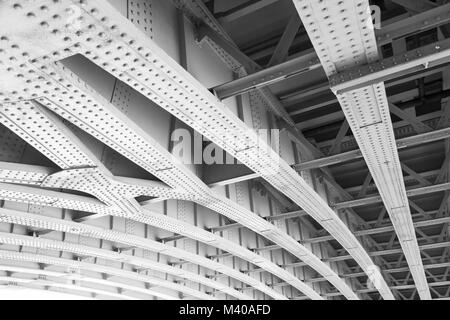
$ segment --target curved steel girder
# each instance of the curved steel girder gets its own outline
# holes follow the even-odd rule
[[[252,259],[249,261],[267,269],[277,270],[276,275],[283,279],[283,280],[291,283],[298,289],[314,299],[321,299],[321,297],[305,284],[286,271],[278,267],[266,259],[247,250],[245,250],[245,254],[240,253],[239,256],[243,257],[247,260]],[[192,197],[197,202],[216,211],[225,212],[229,217],[231,213],[239,214],[239,216],[248,216],[251,214],[242,214],[241,212],[243,209],[222,196],[217,202],[217,196],[212,199],[207,197],[205,200],[205,195],[210,195],[212,191],[208,191],[208,193],[202,194],[200,197],[198,194]],[[190,178],[195,179],[196,185],[190,189],[198,191],[198,188],[207,188],[197,177],[193,178],[191,174],[182,167],[184,169],[177,168],[181,171],[179,175],[186,176],[190,176]],[[155,168],[153,165],[146,165],[149,169],[149,170],[159,177],[167,178],[174,185],[176,185],[175,181],[179,178],[175,178],[170,174],[154,172]],[[242,248],[238,248],[235,244],[230,241],[226,242],[223,238],[216,238],[221,240],[220,242],[225,244],[220,248],[229,252],[231,247],[235,251],[239,249],[243,252]],[[156,150],[150,153],[154,155],[158,153],[167,153],[167,151],[163,150],[159,145],[149,137],[146,139],[152,141],[153,149],[149,147],[150,151]],[[132,219],[136,219],[136,215],[125,214],[130,212],[126,205],[119,205],[117,206],[125,210],[123,211],[117,211],[116,215],[125,216]],[[265,231],[269,230],[275,227],[261,218],[258,218],[259,222],[263,224],[264,226],[257,225],[256,227]],[[183,234],[189,237],[197,239],[199,234],[205,234],[204,229],[203,231],[190,234]],[[288,238],[290,242],[288,246],[296,246],[299,244],[289,237]],[[93,92],[88,96],[94,99],[102,99]],[[174,220],[171,225],[176,229],[175,233],[180,233],[179,228],[175,227],[177,226]],[[325,266],[316,257],[313,263]],[[173,161],[173,157],[165,156],[169,158],[164,161]],[[221,203],[225,207],[217,208],[218,203]],[[117,204],[116,198],[115,200],[114,196],[111,202]],[[330,278],[335,282],[337,276]],[[47,101],[46,105],[49,103],[48,100],[41,100],[41,102]],[[136,210],[136,204],[131,208]],[[302,246],[303,251],[307,249]],[[295,250],[297,256],[300,256]],[[329,276],[329,273],[324,273],[328,276]],[[67,185],[65,187],[71,189]],[[234,218],[234,220],[238,220],[238,218]],[[92,184],[89,188],[92,189]],[[91,210],[83,210],[86,211],[93,211]],[[132,159],[133,156],[129,155]],[[64,99],[64,96],[60,97]],[[87,189],[82,191],[88,191]],[[279,294],[277,294],[278,298]]]
[[[259,281],[225,265],[172,246],[149,239],[91,226],[84,224],[33,214],[17,211],[4,209],[0,209],[0,217],[3,222],[19,224],[44,229],[77,234],[81,234],[88,237],[97,238],[120,243],[126,246],[140,248],[159,253],[194,263],[214,271],[219,272],[247,284],[276,299],[286,299],[283,295],[266,286]],[[216,289],[241,299],[244,297],[230,288],[222,284],[213,282],[208,279],[198,275],[184,272],[184,270],[167,266],[164,272],[173,274],[178,276],[182,275],[198,282]],[[245,258],[250,262],[262,265],[261,261],[250,260],[250,257]],[[291,278],[286,279],[295,286],[295,281]],[[192,232],[201,233],[201,228]],[[158,267],[162,267],[155,264],[154,268]],[[235,247],[241,247],[236,244]],[[163,217],[163,215],[155,215]]]
[[[21,44],[20,50],[24,50],[35,57],[33,64],[43,72],[38,76],[44,79],[44,86],[33,89],[32,97],[50,95],[57,105],[40,98],[45,105],[114,148],[170,185],[178,186],[183,182],[183,189],[198,197],[197,202],[231,218],[280,245],[323,275],[348,298],[357,299],[356,295],[334,271],[308,250],[286,234],[252,213],[241,208],[227,200],[214,194],[198,179],[178,166],[174,167],[172,158],[168,159],[166,151],[161,154],[161,150],[155,150],[156,162],[149,161],[148,154],[142,154],[142,150],[132,149],[123,141],[130,133],[134,143],[148,146],[149,136],[122,114],[115,112],[111,113],[111,105],[103,99],[95,99],[93,104],[91,99],[95,94],[57,64],[52,67],[46,63],[52,60],[45,54],[56,49],[51,55],[60,58],[78,53],[82,53],[122,80],[140,91],[223,148],[263,177],[304,208],[332,234],[355,258],[365,271],[373,264],[361,245],[339,218],[310,186],[271,150],[253,150],[247,147],[260,144],[258,137],[254,134],[193,78],[171,60],[164,52],[119,14],[105,1],[98,2],[85,1],[81,7],[83,20],[80,34],[74,34],[63,28],[58,28],[65,35],[46,34],[49,40],[44,43],[29,39],[26,44],[18,39]],[[158,83],[152,84],[133,68],[124,73],[117,70],[116,65],[124,66],[107,56],[102,64],[102,56],[94,53],[100,49],[95,46],[78,42],[87,34],[101,44],[102,49],[120,44],[129,50],[125,56],[118,52],[119,58],[133,63],[139,60],[140,66],[151,68],[149,72]],[[114,142],[115,137],[107,135],[102,127],[103,123],[99,125],[84,121],[78,107],[76,116],[72,111],[73,103],[80,101],[91,109],[106,113],[108,120],[113,115],[116,124],[126,123],[125,129]],[[193,106],[197,103],[208,105],[207,111],[180,104],[176,97],[166,94],[158,86],[171,83],[173,89],[192,100]],[[2,16],[6,23],[4,33],[17,40],[17,30],[10,30],[7,21],[21,17],[22,11],[5,10],[12,15]],[[58,5],[52,6],[51,10],[62,14],[71,1],[61,1]],[[36,28],[46,33],[43,27],[30,22],[25,28]],[[316,294],[307,286],[302,291],[317,298]],[[212,118],[223,122],[220,131]],[[100,13],[109,17],[104,21],[97,20]],[[38,8],[39,3],[26,4],[31,9]],[[104,31],[99,34],[91,31],[97,26]],[[58,78],[56,83],[45,83],[54,77]],[[67,97],[67,88],[75,88]],[[6,85],[21,86],[16,81]],[[13,70],[24,68],[19,63]],[[130,36],[125,30],[132,31]],[[25,35],[30,30],[24,30]],[[155,164],[164,166],[158,168]],[[41,60],[36,58],[44,56]],[[22,91],[18,97],[22,97]]]
[[[4,265],[0,266],[0,271],[4,272],[8,275],[0,278],[0,282],[12,282],[16,285],[17,280],[31,280],[27,277],[26,279],[17,277],[17,274],[35,275],[39,277],[30,282],[23,282],[18,284],[27,287],[39,290],[48,290],[48,287],[52,287],[71,290],[72,287],[77,292],[77,288],[82,288],[82,292],[89,292],[93,294],[102,294],[122,299],[128,299],[132,298],[123,293],[117,293],[101,290],[94,288],[81,286],[85,283],[106,286],[121,290],[133,291],[139,293],[166,300],[178,300],[178,297],[169,295],[148,289],[114,281],[111,279],[106,280],[83,275],[75,276],[71,273],[51,271],[40,269],[34,269],[15,266]],[[57,279],[66,279],[66,283],[60,283]],[[40,286],[44,286],[44,288],[35,288],[36,285]],[[46,278],[42,282],[42,276]],[[47,277],[52,277],[49,281]]]
[[[0,233],[0,243],[11,245],[22,246],[46,250],[69,252],[76,255],[99,258],[106,260],[129,264],[139,268],[147,269],[175,275],[181,274],[183,272],[175,272],[176,268],[154,262],[150,260],[107,250],[90,247],[67,242],[27,236],[16,234]],[[179,292],[199,299],[212,298],[201,291],[189,288],[189,287],[177,284],[171,281],[156,278],[151,285],[159,286]],[[248,296],[240,293],[235,290],[228,290],[234,297],[241,299],[252,300]],[[219,284],[211,280],[210,281],[204,280],[202,284],[208,283],[210,287],[216,289],[225,287],[223,285],[219,286]],[[197,279],[200,277],[186,271],[185,275],[186,279]]]
[[[0,113],[3,117],[3,123],[42,153],[66,170],[46,176],[42,174],[43,169],[39,172],[19,172],[8,166],[2,173],[3,179],[7,181],[17,181],[20,176],[19,182],[26,183],[26,179],[30,178],[30,183],[35,183],[37,179],[42,179],[41,186],[50,188],[81,191],[95,196],[104,203],[108,204],[120,216],[135,220],[135,216],[143,214],[142,208],[131,196],[142,195],[148,195],[169,198],[184,199],[188,198],[180,192],[173,191],[168,188],[164,189],[152,182],[142,182],[138,185],[126,184],[127,179],[117,180],[69,128],[63,124],[61,120],[41,106],[33,102],[22,102],[11,105],[7,103],[0,107]],[[189,233],[183,233],[182,229],[187,229],[190,225],[177,226],[180,222],[174,220],[169,222],[167,217],[165,222],[155,223],[144,221],[158,227],[162,226],[171,231],[189,236]],[[239,255],[248,259],[263,262],[268,262],[264,259],[247,250],[243,250],[247,253]],[[202,241],[208,244],[212,241],[204,230],[195,234],[197,240],[204,234]],[[282,296],[266,286],[265,290],[272,297],[280,299]],[[20,121],[14,117],[17,111],[26,117]],[[277,267],[273,264],[268,263],[269,267],[276,270]],[[283,274],[287,272],[281,272],[285,279],[291,279]],[[43,127],[41,123],[47,124]],[[29,165],[26,169],[30,169]]]
[[[395,229],[418,290],[419,296],[423,299],[431,299],[431,294],[428,286],[409,206],[396,144],[385,86],[383,81],[343,93],[335,92],[336,95],[376,184]],[[327,2],[311,0],[294,0],[295,5],[328,77],[331,77],[348,69],[377,61],[379,57],[378,48],[371,15],[369,0],[353,0],[345,1],[331,0]],[[383,282],[380,290],[387,295],[393,296],[387,284]]]
[[[139,300],[129,296],[108,291],[104,290],[96,289],[74,284],[61,284],[49,281],[44,281],[37,279],[27,279],[16,277],[8,276],[6,277],[0,277],[0,283],[5,282],[6,285],[0,284],[0,286],[6,286],[10,287],[12,283],[16,288],[20,287],[38,290],[41,291],[49,291],[51,288],[56,289],[72,290],[76,292],[75,295],[82,296],[81,292],[85,292],[91,295],[97,294],[112,298],[123,300]],[[36,288],[36,286],[44,286],[44,288]]]
[[[0,260],[16,261],[23,262],[32,262],[77,270],[95,272],[125,279],[146,283],[152,286],[159,287],[176,288],[172,290],[188,293],[191,296],[206,300],[214,298],[206,294],[203,294],[195,290],[187,288],[184,286],[173,283],[169,283],[165,284],[167,281],[128,271],[96,264],[45,255],[10,251],[4,250],[0,250]],[[168,294],[159,293],[154,290],[150,290],[149,293],[154,296],[158,296],[164,299],[170,299]],[[135,290],[140,291],[138,286]],[[148,291],[146,288],[144,292]]]

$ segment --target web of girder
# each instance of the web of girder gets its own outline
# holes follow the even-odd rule
[[[229,200],[216,194],[179,163],[141,128],[93,90],[59,61],[74,54],[82,54],[101,67],[140,92],[216,143],[257,173],[303,208],[337,239],[366,272],[374,264],[358,241],[337,215],[311,187],[275,153],[268,148],[259,149],[261,142],[231,112],[184,70],[177,65],[157,46],[123,17],[107,1],[54,1],[50,7],[46,1],[2,2],[1,19],[1,59],[9,62],[2,66],[2,122],[31,144],[35,143],[33,123],[14,113],[15,109],[24,108],[30,116],[37,116],[52,128],[61,141],[49,141],[38,149],[67,170],[44,179],[43,184],[79,190],[94,194],[122,215],[131,219],[144,216],[138,204],[120,192],[122,185],[114,183],[114,178],[90,158],[87,151],[79,152],[79,144],[72,152],[53,155],[50,151],[64,143],[72,143],[77,140],[66,128],[53,119],[46,120],[45,107],[87,132],[147,170],[176,191],[159,188],[149,188],[154,192],[167,192],[176,197],[191,200],[224,215],[258,233],[282,247],[314,269],[331,283],[348,299],[357,299],[355,293],[333,270],[310,251],[273,225]],[[312,288],[264,258],[258,255],[250,258],[251,262],[268,270],[292,285],[311,298],[321,298]],[[50,205],[58,203],[41,194],[41,189],[22,191],[17,186],[3,185],[6,199],[33,201]],[[64,20],[71,5],[81,8],[80,29],[75,33],[67,27]],[[236,249],[222,239],[204,238],[200,240],[214,246],[223,246],[228,251]],[[380,292],[384,298],[393,298],[383,279]],[[99,210],[105,215],[105,208],[98,204],[82,207],[85,211]],[[62,200],[61,206],[74,206],[73,200]],[[26,23],[12,27],[14,21],[26,21]],[[177,223],[170,226],[180,232]],[[193,239],[194,233],[184,232]],[[261,283],[258,288],[268,291]],[[153,222],[164,228],[160,222]],[[36,115],[36,110],[44,112]]]

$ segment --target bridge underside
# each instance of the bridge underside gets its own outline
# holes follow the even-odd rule
[[[97,299],[300,300],[450,300],[450,5],[444,0],[227,0],[6,0],[0,2],[0,288],[45,290]]]

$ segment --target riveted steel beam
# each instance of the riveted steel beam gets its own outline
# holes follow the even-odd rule
[[[259,142],[258,138],[226,108],[180,66],[175,64],[163,51],[134,26],[130,23],[105,1],[97,2],[86,1],[82,16],[86,19],[81,23],[85,28],[91,22],[110,30],[106,22],[100,22],[94,17],[99,12],[117,22],[116,28],[103,34],[116,40],[109,44],[115,46],[120,43],[131,50],[133,57],[125,55],[124,59],[132,63],[139,59],[139,69],[144,63],[154,67],[153,74],[144,75],[135,68],[130,69],[130,77],[119,71],[124,63],[95,52],[99,49],[86,43],[72,43],[79,35],[70,33],[70,41],[62,45],[58,35],[51,35],[46,45],[60,45],[64,48],[73,45],[71,54],[82,50],[88,57],[124,82],[140,91],[144,91],[146,96],[200,132],[257,173],[268,170],[269,174],[264,173],[264,178],[286,192],[300,204],[306,205],[310,214],[316,215],[317,220],[323,221],[326,213],[326,226],[335,223],[339,230],[329,229],[341,242],[352,247],[356,257],[365,267],[372,263],[364,253],[364,249],[325,202],[285,163],[281,161],[282,174],[272,175],[280,157],[269,150],[255,157],[258,150],[247,146]],[[146,135],[132,130],[136,125],[122,115],[118,116],[117,111],[111,112],[110,104],[92,93],[90,88],[61,63],[49,61],[44,58],[32,59],[32,63],[45,69],[47,80],[51,79],[61,85],[60,80],[66,85],[71,84],[70,91],[83,100],[92,108],[92,100],[107,108],[101,110],[102,114],[114,122],[124,124],[118,138],[106,133],[107,128],[84,121],[78,125],[114,149],[123,154],[171,186],[183,184],[183,188],[196,196],[196,202],[222,214],[233,220],[245,225],[267,238],[283,245],[288,251],[305,260],[320,273],[329,277],[331,282],[350,298],[357,298],[348,287],[329,266],[320,262],[312,253],[276,227],[224,198],[212,192],[187,170],[173,164],[170,156],[163,150],[155,148],[152,157],[157,158],[157,167],[138,145],[149,143]],[[187,111],[176,98],[179,92],[192,96],[194,103],[200,99],[212,107],[206,113],[191,105]],[[50,109],[74,123],[77,116],[64,105],[53,104],[45,99],[39,99]],[[167,85],[171,90],[178,91],[176,95],[158,93],[160,85]],[[219,130],[216,122],[211,122],[213,118],[228,122]],[[317,293],[312,292],[310,286],[303,286],[302,289],[318,299]],[[101,41],[97,32],[85,31],[98,41]],[[54,10],[62,10],[68,2],[62,1]],[[134,50],[137,43],[142,44],[141,50]],[[149,49],[147,56],[140,53]],[[146,81],[151,76],[155,83]],[[314,200],[314,205],[305,203]],[[297,192],[300,185],[303,192]],[[29,46],[30,52],[37,53]],[[56,37],[55,41],[50,41],[51,37]],[[74,86],[78,92],[71,91]],[[70,55],[64,49],[64,55]],[[159,74],[161,67],[165,71]],[[103,64],[99,59],[106,59]],[[67,39],[67,33],[62,40]],[[133,141],[133,146],[127,141]],[[14,30],[10,35],[14,37]]]
[[[308,54],[302,53],[302,55],[279,64],[251,74],[228,83],[212,88],[219,99],[225,99],[229,97],[237,95],[268,85],[285,80],[297,75],[314,70],[321,67],[320,61],[318,59],[317,54],[313,52]],[[403,20],[386,25],[380,30],[376,30],[377,41],[379,46],[383,46],[395,39],[442,25],[450,21],[450,3],[441,7],[426,11]],[[244,61],[248,64],[248,59]]]
[[[294,0],[295,5],[331,84],[331,89],[336,95],[359,146],[390,217],[409,265],[421,299],[430,299],[431,297],[424,270],[410,212],[391,120],[385,87],[383,81],[360,81],[351,85],[338,87],[344,83],[344,75],[347,71],[350,79],[355,76],[350,70],[362,70],[367,65],[374,65],[379,58],[378,47],[373,26],[369,1],[339,1],[317,2],[310,0]],[[430,50],[427,55],[435,54],[434,59],[445,59],[445,55]],[[390,293],[390,289],[383,283],[384,290]],[[420,52],[415,52],[418,57],[416,62],[420,60]],[[394,59],[389,62],[396,66],[396,60]],[[408,56],[402,59],[408,64]],[[436,45],[433,50],[440,50]],[[368,68],[373,75],[373,68]],[[396,70],[401,72],[405,68]],[[431,62],[427,59],[424,63]],[[412,68],[416,65],[408,65]],[[443,42],[443,46],[448,44]]]
[[[248,92],[252,90],[285,80],[316,69],[321,67],[320,61],[319,61],[314,51],[313,53],[303,55],[280,64],[257,72],[230,82],[210,89],[215,93],[218,98],[222,100],[230,97]]]
[[[352,68],[334,75],[330,77],[331,90],[337,94],[342,94],[353,91],[381,82],[390,80],[426,69],[436,67],[450,62],[450,39],[447,39],[416,49],[366,65]]]
[[[349,151],[334,155],[317,159],[294,165],[294,167],[300,170],[309,170],[324,167],[362,158],[362,154],[360,150],[356,148],[356,150]],[[396,142],[397,148],[402,149],[441,140],[444,140],[450,137],[450,128],[447,128],[438,130],[405,138],[399,139]]]
[[[398,248],[394,249],[390,249],[370,252],[369,254],[373,257],[391,255],[403,254],[402,248]],[[425,251],[435,249],[448,247],[450,244],[450,242],[440,242],[442,243],[437,243],[422,245],[419,246],[421,250]],[[330,257],[324,260],[328,262],[332,262],[343,261],[351,259],[350,255],[344,255],[340,256]],[[304,266],[304,262],[297,262],[295,263],[289,263],[282,266],[284,267],[299,267]]]
[[[12,223],[32,227],[41,226],[52,230],[108,240],[113,242],[132,247],[136,247],[160,253],[197,264],[211,270],[215,270],[228,275],[255,287],[264,290],[263,286],[253,279],[247,277],[243,277],[242,274],[224,265],[216,263],[210,260],[188,252],[184,250],[152,240],[118,232],[69,221],[12,210],[4,209],[0,209],[0,221],[6,223]],[[152,268],[159,271],[172,274],[205,284],[206,278],[192,273],[186,273],[179,269],[174,269],[169,266],[154,264]],[[213,283],[209,283],[208,286],[218,288],[223,292],[227,292],[233,295],[233,291],[228,291],[227,287],[222,285],[219,287]],[[274,298],[281,299],[280,295],[273,292],[266,291],[267,294],[274,295]]]
[[[396,231],[393,226],[386,226],[384,227],[380,227],[371,229],[355,231],[355,236],[364,236],[384,233]],[[414,222],[415,228],[419,228],[437,225],[444,224],[450,222],[450,217],[446,217],[444,218],[440,218],[421,221]],[[326,241],[330,241],[334,239],[329,236],[324,236],[320,237],[315,237],[307,239],[302,240],[302,243],[318,243]]]
[[[374,204],[382,202],[382,197],[378,195],[376,196],[372,196],[360,199],[352,200],[334,204],[334,208],[339,209],[350,208]],[[450,183],[444,183],[425,187],[410,189],[406,191],[406,196],[411,197],[439,192],[450,190]]]
[[[153,268],[154,265],[159,265],[161,270],[169,267],[140,258],[113,252],[108,250],[99,249],[95,249],[87,246],[83,246],[66,242],[13,234],[0,233],[0,242],[4,244],[9,244],[35,248],[48,249],[58,251],[70,252],[78,255],[92,257],[100,257],[103,259],[117,261],[123,263],[129,263],[136,266]],[[200,299],[210,299],[211,297],[198,290],[190,289],[185,286],[181,286],[171,281],[155,278],[151,281],[152,277],[142,277],[149,283],[154,286],[159,286],[173,290]],[[157,295],[153,291],[149,291],[148,294]],[[124,272],[123,277],[129,274]],[[130,279],[136,279],[136,275]],[[117,269],[118,274],[121,270]],[[235,295],[240,296],[237,292]],[[197,279],[199,277],[195,275]]]

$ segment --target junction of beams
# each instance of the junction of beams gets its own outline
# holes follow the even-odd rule
[[[317,56],[314,52],[296,57],[278,65],[259,71],[249,75],[213,88],[212,89],[219,99],[224,99],[256,89],[260,87],[267,86],[310,71],[321,67]],[[403,20],[384,26],[381,30],[377,30],[377,38],[379,46],[385,45],[394,40],[409,35],[413,32],[417,32],[422,31],[440,26],[450,22],[450,4],[445,6],[426,11]],[[414,69],[408,69],[395,74],[386,69],[386,73],[395,77],[404,76],[406,72],[413,73]],[[422,65],[433,66],[431,55]],[[206,35],[201,26],[198,33]],[[442,59],[439,63],[446,63]],[[428,54],[422,53],[426,56]]]
[[[431,1],[387,0],[378,19],[360,7],[372,8],[367,0],[334,1],[298,0],[259,1],[145,0],[23,1],[4,0],[0,5],[0,246],[0,284],[16,283],[22,287],[77,292],[85,296],[124,299],[317,299],[449,299],[450,219],[450,127],[450,4]],[[81,271],[89,285],[61,284],[73,268]],[[380,283],[374,289],[366,284],[375,271]],[[234,164],[218,162],[220,152]],[[80,12],[73,22],[72,11]]]

